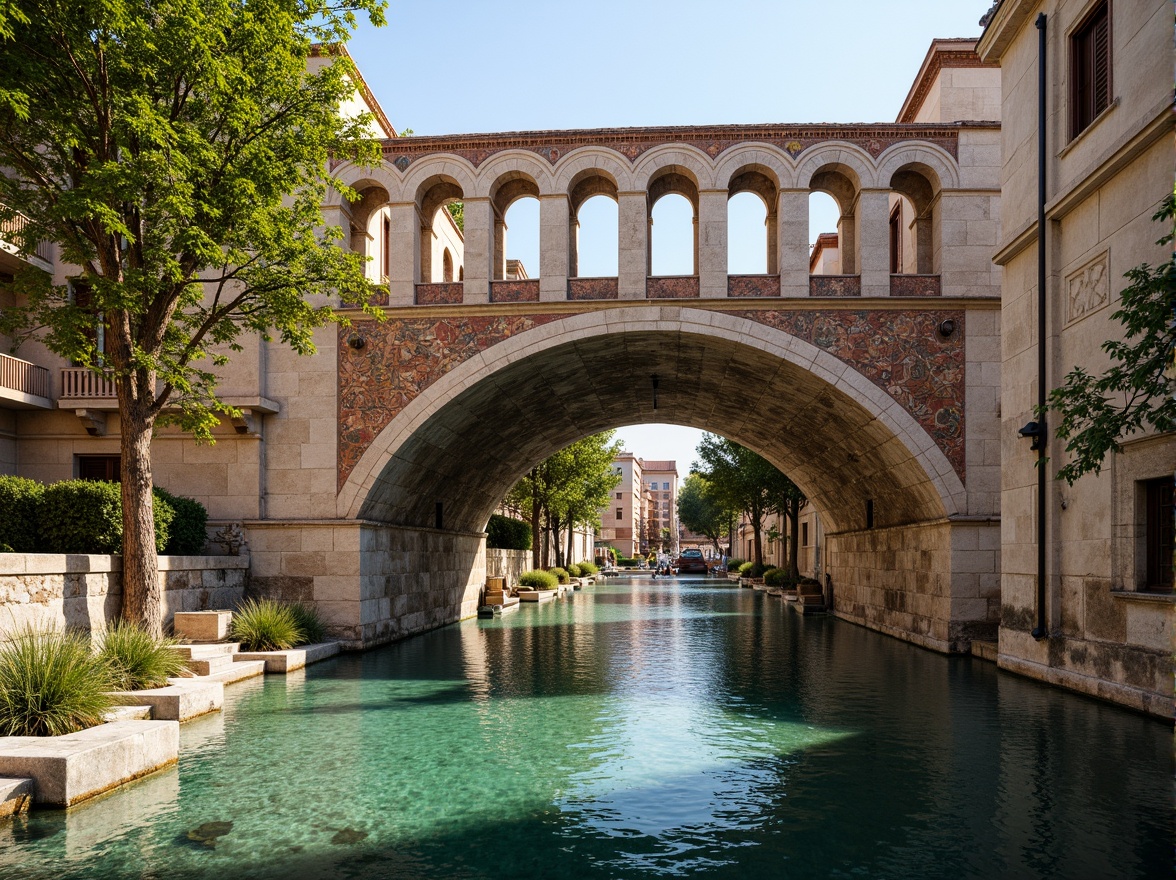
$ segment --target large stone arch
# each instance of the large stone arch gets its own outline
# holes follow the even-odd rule
[[[714,179],[718,187],[729,186],[734,177],[746,169],[753,169],[761,171],[774,179],[776,185],[780,190],[796,189],[795,164],[787,154],[770,144],[752,142],[734,146],[721,153],[716,159]]]
[[[893,175],[905,166],[925,166],[938,178],[936,182],[941,189],[955,189],[959,187],[959,174],[957,162],[944,150],[933,144],[918,142],[903,142],[891,146],[880,154],[877,161],[877,178],[879,186],[889,186]]]
[[[371,443],[338,495],[338,515],[414,528],[431,526],[437,502],[445,506],[445,528],[477,532],[507,489],[535,462],[581,436],[623,424],[666,420],[716,431],[758,450],[806,488],[835,531],[864,528],[864,500],[876,499],[880,526],[940,520],[965,508],[964,488],[945,456],[913,418],[883,390],[828,352],[786,333],[736,316],[667,306],[595,311],[558,320],[518,334],[465,361],[420,393]],[[661,411],[655,412],[647,405],[646,372],[659,372]],[[637,376],[617,362],[624,352],[636,353],[642,371]]]
[[[796,186],[801,189],[811,189],[813,176],[827,166],[844,166],[852,171],[857,178],[856,183],[861,190],[878,187],[876,167],[869,154],[854,145],[843,142],[832,141],[818,144],[806,149],[795,173]]]

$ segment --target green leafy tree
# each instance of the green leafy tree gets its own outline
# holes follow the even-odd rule
[[[549,552],[554,544],[557,566],[563,563],[564,548],[559,545],[558,536],[561,529],[568,531],[567,551],[570,557],[572,549],[572,532],[577,525],[598,525],[599,509],[607,504],[620,478],[612,470],[612,461],[622,446],[613,440],[615,432],[610,431],[584,438],[566,447],[534,467],[507,495],[507,503],[530,512],[533,534],[532,563],[535,568],[546,567],[550,561]]]
[[[1124,274],[1131,282],[1121,293],[1120,308],[1111,315],[1124,326],[1123,338],[1106,341],[1101,347],[1110,357],[1111,365],[1099,376],[1077,367],[1049,395],[1047,407],[1060,415],[1055,434],[1067,442],[1066,449],[1071,459],[1058,470],[1057,477],[1072,485],[1081,475],[1099,470],[1108,452],[1119,452],[1121,439],[1148,428],[1161,432],[1176,430],[1176,254],[1165,263],[1153,268],[1145,263]],[[1173,242],[1172,222],[1176,212],[1176,198],[1168,196],[1152,219],[1165,222],[1169,230],[1157,243],[1165,246]]]
[[[46,275],[31,269],[16,281],[17,307],[4,310],[5,331],[18,341],[34,331],[60,356],[115,378],[120,416],[125,618],[160,633],[161,609],[152,536],[151,436],[156,425],[170,419],[207,442],[219,415],[235,412],[216,397],[216,373],[246,332],[279,339],[300,354],[312,354],[314,329],[336,319],[329,302],[364,303],[369,295],[361,257],[340,249],[338,228],[322,228],[319,208],[329,187],[355,197],[331,172],[333,158],[377,162],[369,117],[343,118],[337,108],[355,89],[347,56],[332,48],[346,42],[360,12],[382,25],[384,0],[115,0],[51,3],[29,1],[7,8],[0,35],[0,165],[8,170],[0,179],[0,221],[20,212],[29,218],[16,243],[29,252],[43,239],[58,244],[63,262],[77,268],[74,285],[53,285]],[[310,73],[307,61],[321,44],[333,61]],[[94,329],[104,327],[105,349],[98,350]]]
[[[729,505],[712,484],[699,473],[691,473],[684,479],[678,497],[678,519],[686,528],[709,539],[717,554],[721,551],[720,541],[732,533],[740,511]]]
[[[791,498],[804,496],[791,480],[765,459],[744,446],[713,434],[705,434],[696,450],[702,464],[694,470],[714,486],[715,493],[729,506],[746,514],[753,528],[753,546],[754,562],[763,565],[762,529],[765,516],[773,513],[788,512],[791,508]]]

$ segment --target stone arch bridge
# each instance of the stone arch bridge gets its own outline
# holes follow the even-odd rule
[[[324,205],[326,220],[350,231],[350,247],[368,254],[384,321],[352,312],[352,325],[320,336],[320,356],[307,362],[275,353],[269,367],[283,411],[271,418],[266,468],[279,469],[286,436],[318,436],[318,454],[271,478],[265,518],[248,522],[258,590],[315,601],[337,632],[358,647],[389,640],[472,615],[485,574],[484,524],[503,495],[533,464],[581,436],[630,423],[672,422],[717,432],[760,452],[804,488],[825,521],[836,614],[940,651],[966,650],[972,637],[993,636],[999,616],[999,280],[988,257],[998,218],[999,132],[989,123],[852,126],[757,126],[522,133],[386,140],[381,167],[335,169],[362,197]],[[658,278],[649,273],[649,227],[653,203],[670,192],[685,196],[695,212],[694,274]],[[618,274],[607,279],[578,276],[576,224],[580,205],[594,194],[612,197],[619,207]],[[764,199],[767,225],[765,275],[727,275],[727,200],[746,190]],[[506,208],[527,195],[540,202],[540,265],[537,279],[507,278],[503,245]],[[829,192],[840,207],[838,274],[809,274],[808,201],[813,191]],[[459,280],[438,280],[434,227],[441,207],[457,199],[464,204],[464,239]],[[659,375],[658,409],[652,403],[650,375]]]

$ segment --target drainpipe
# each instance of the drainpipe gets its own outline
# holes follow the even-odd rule
[[[1046,222],[1045,214],[1046,192],[1046,104],[1047,16],[1040,12],[1035,21],[1039,34],[1038,189],[1037,246],[1038,268],[1038,331],[1037,335],[1038,375],[1037,403],[1039,426],[1036,446],[1038,452],[1037,475],[1037,623],[1031,635],[1039,641],[1048,635],[1046,620],[1046,446],[1048,435],[1045,416],[1046,396]]]

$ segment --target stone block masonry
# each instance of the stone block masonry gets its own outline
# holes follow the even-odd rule
[[[0,553],[0,640],[27,625],[100,631],[120,614],[121,607],[121,557],[116,555],[81,555]],[[242,600],[248,575],[249,557],[165,557],[159,557],[159,580],[163,593],[164,627],[170,627],[175,612],[232,608]]]

